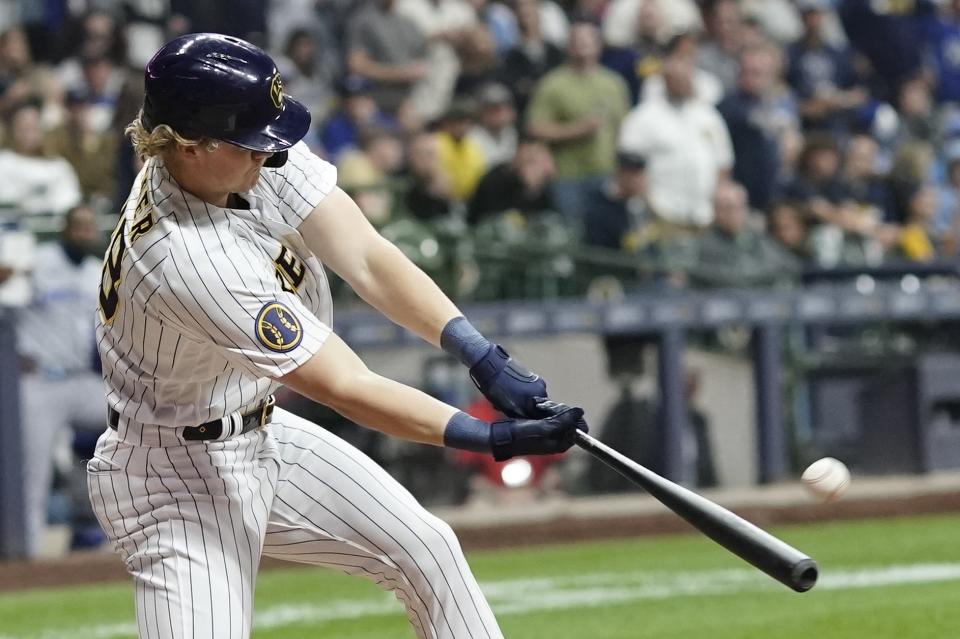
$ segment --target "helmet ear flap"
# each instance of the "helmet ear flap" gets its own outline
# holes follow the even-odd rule
[[[284,150],[284,151],[275,152],[264,162],[264,166],[270,168],[278,168],[283,166],[286,162],[288,158],[288,151]]]

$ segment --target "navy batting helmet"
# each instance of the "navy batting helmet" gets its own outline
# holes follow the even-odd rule
[[[310,125],[310,113],[301,103],[283,94],[282,81],[273,60],[261,49],[241,39],[213,33],[199,33],[182,36],[164,45],[147,64],[145,71],[145,96],[142,119],[143,126],[149,130],[160,124],[166,124],[184,136],[196,138],[207,137],[225,141],[250,150],[276,153],[291,147],[305,135]]]

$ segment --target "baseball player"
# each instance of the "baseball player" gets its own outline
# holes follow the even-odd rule
[[[165,44],[146,65],[144,108],[127,129],[143,164],[104,259],[97,334],[107,392],[108,424],[87,467],[91,500],[100,522],[133,577],[140,637],[242,638],[250,635],[254,586],[260,555],[326,566],[366,578],[395,593],[418,637],[492,638],[502,635],[449,527],[425,511],[396,481],[359,451],[315,425],[274,406],[271,393],[282,383],[363,425],[409,440],[489,453],[496,458],[566,451],[583,425],[581,410],[546,400],[546,385],[478,332],[427,277],[373,230],[353,201],[336,186],[335,170],[299,142],[311,123],[305,107],[285,95],[275,65],[263,51],[237,38],[194,33]],[[331,328],[331,298],[322,265],[329,267],[386,316],[461,359],[482,392],[509,418],[489,424],[471,417],[419,391],[372,373]]]

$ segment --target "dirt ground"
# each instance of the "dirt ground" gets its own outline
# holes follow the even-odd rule
[[[611,497],[595,497],[557,500],[546,503],[491,506],[436,512],[453,526],[466,550],[486,549],[675,533],[696,533],[692,527],[649,497],[640,493]],[[832,520],[906,516],[919,514],[960,511],[960,475],[929,478],[899,478],[863,481],[841,501],[833,504],[814,504],[794,486],[709,493],[705,495],[761,527]],[[75,553],[53,560],[0,562],[0,591],[42,587],[58,587],[127,579],[121,561],[111,552]],[[265,559],[263,569],[292,565]]]

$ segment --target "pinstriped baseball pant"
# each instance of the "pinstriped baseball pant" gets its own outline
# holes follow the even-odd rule
[[[406,608],[408,620],[419,638],[502,638],[501,631],[462,554],[457,539],[446,524],[424,510],[408,492],[374,462],[342,440],[307,421],[278,408],[268,427],[221,441],[184,443],[172,429],[126,423],[101,435],[94,458],[87,465],[90,496],[97,517],[133,577],[139,634],[142,639],[242,639],[250,636],[254,588],[260,555],[330,567],[348,574],[362,576],[393,592]]]

